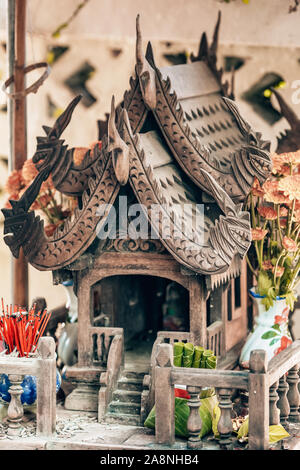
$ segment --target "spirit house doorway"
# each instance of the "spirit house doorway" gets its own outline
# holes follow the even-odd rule
[[[125,363],[144,364],[149,364],[153,344],[159,331],[189,331],[189,291],[176,282],[156,276],[140,275],[115,275],[103,279],[93,286],[92,293],[94,318],[93,319],[94,326],[107,326],[120,327],[124,329],[125,356]]]

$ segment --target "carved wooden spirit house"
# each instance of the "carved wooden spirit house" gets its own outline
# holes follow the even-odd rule
[[[154,387],[149,368],[152,345],[163,341],[188,340],[212,349],[219,357],[220,368],[234,366],[241,345],[247,334],[246,273],[244,258],[251,241],[249,214],[242,207],[255,177],[263,184],[270,171],[269,146],[241,117],[234,102],[228,98],[228,84],[221,84],[222,74],[216,67],[216,51],[219,19],[211,46],[207,45],[206,34],[202,36],[198,57],[193,57],[191,63],[159,69],[155,64],[150,42],[144,57],[139,24],[137,19],[136,76],[130,80],[130,90],[125,93],[123,103],[115,109],[113,98],[107,133],[103,138],[101,151],[97,146],[88,152],[79,168],[73,164],[73,149],[68,149],[60,138],[80,98],[74,99],[52,128],[44,127],[47,136],[38,138],[34,161],[39,171],[35,181],[19,201],[11,201],[12,209],[5,209],[5,242],[17,258],[21,246],[28,261],[39,270],[53,270],[56,278],[72,277],[78,300],[78,363],[66,373],[79,386],[67,397],[66,406],[73,409],[99,409],[99,417],[125,416],[126,422],[139,423],[153,399]],[[57,189],[65,194],[78,197],[79,205],[71,219],[50,237],[45,236],[42,220],[29,209],[39,191],[41,184],[50,174]],[[148,347],[149,351],[148,368],[143,360]],[[141,212],[138,216],[134,204],[140,204]],[[124,330],[126,349],[124,371]]]

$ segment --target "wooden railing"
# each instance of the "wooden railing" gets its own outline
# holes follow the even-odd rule
[[[157,333],[157,337],[153,345],[152,350],[150,364],[150,369],[149,374],[144,376],[143,384],[143,388],[141,400],[141,422],[143,423],[154,404],[155,398],[155,372],[157,349],[159,345],[165,343],[169,344],[173,347],[174,342],[181,341],[187,342],[191,340],[191,336],[190,332],[161,331]]]
[[[107,367],[106,371],[101,373],[100,378],[100,386],[98,398],[98,421],[100,422],[104,417],[108,406],[112,398],[113,391],[114,391],[121,371],[124,365],[124,338],[123,329],[119,329],[121,330],[121,334],[116,334],[113,338],[109,349],[107,361]]]
[[[164,343],[170,344],[172,347],[176,341],[186,342],[193,341],[193,337],[190,332],[172,331],[161,331],[157,333],[157,337],[153,345],[150,364],[150,370],[149,374],[145,375],[143,383],[143,388],[141,402],[141,420],[143,423],[155,402],[155,376],[154,372],[156,363],[157,346]],[[220,321],[216,321],[207,328],[207,348],[212,350],[216,356],[220,356],[223,349],[222,339],[223,337],[223,323]]]
[[[56,367],[55,344],[54,339],[50,337],[41,337],[38,344],[37,356],[30,358],[23,358],[4,356],[0,356],[0,373],[7,374],[11,384],[9,391],[11,398],[7,412],[8,434],[17,436],[22,428],[21,424],[24,413],[23,406],[21,402],[21,396],[23,392],[21,385],[24,375],[32,375],[37,377],[37,435],[42,436],[50,436],[54,434],[56,430]]]
[[[298,387],[299,377],[298,373],[300,360],[300,340],[298,340],[270,361],[267,367],[266,351],[258,350],[252,352],[249,362],[250,366],[249,370],[238,371],[179,368],[173,366],[173,347],[168,344],[158,344],[157,349],[154,372],[155,377],[156,435],[156,443],[171,445],[175,442],[174,411],[174,384],[186,385],[191,398],[187,401],[190,411],[187,426],[189,435],[187,444],[188,448],[201,448],[201,441],[199,437],[202,425],[199,410],[201,403],[199,395],[202,387],[215,387],[218,395],[221,414],[217,427],[220,435],[219,442],[221,448],[228,449],[232,444],[232,422],[231,418],[232,402],[232,393],[234,389],[248,391],[249,397],[249,428],[248,441],[250,450],[265,450],[269,448],[269,425],[281,423],[285,426],[288,421],[299,422],[300,418],[299,410],[300,398]]]
[[[220,357],[224,351],[223,350],[223,331],[224,327],[222,321],[216,321],[210,325],[207,329],[207,349],[209,349],[213,351],[216,356]]]
[[[116,335],[123,335],[123,328],[105,327],[89,327],[89,343],[91,347],[92,355],[91,359],[93,365],[98,366],[106,366],[108,359],[110,348],[113,341]]]

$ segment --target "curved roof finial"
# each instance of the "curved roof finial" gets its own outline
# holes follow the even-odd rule
[[[140,16],[138,13],[136,20],[136,71],[138,76],[142,94],[144,101],[146,105],[149,109],[154,110],[156,106],[156,93],[155,72],[149,63],[144,54],[142,48],[142,38],[140,24]],[[148,52],[149,55],[149,49]]]
[[[116,126],[116,121],[115,98],[116,97],[112,96],[111,107],[111,111],[108,122],[108,152],[112,152],[112,160],[115,173],[117,179],[121,186],[127,183],[129,175],[129,150],[127,145],[121,138]]]

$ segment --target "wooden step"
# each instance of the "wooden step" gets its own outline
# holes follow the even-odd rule
[[[140,415],[140,411],[141,407],[140,403],[126,402],[117,401],[113,401],[109,403],[108,412],[110,413],[114,413],[118,415],[120,414],[139,415]]]
[[[105,418],[105,422],[108,424],[119,424],[137,426],[141,426],[141,420],[139,415],[134,415],[124,414],[118,413],[118,414],[107,412]]]
[[[130,378],[125,378],[121,377],[118,381],[118,386],[116,387],[120,390],[140,391],[142,391],[143,381],[142,379]]]
[[[144,376],[149,373],[146,371],[138,371],[125,369],[122,373],[122,377],[126,378],[130,378],[139,379],[143,380]]]
[[[141,393],[140,391],[130,390],[115,390],[113,393],[113,401],[139,403],[141,402]]]

